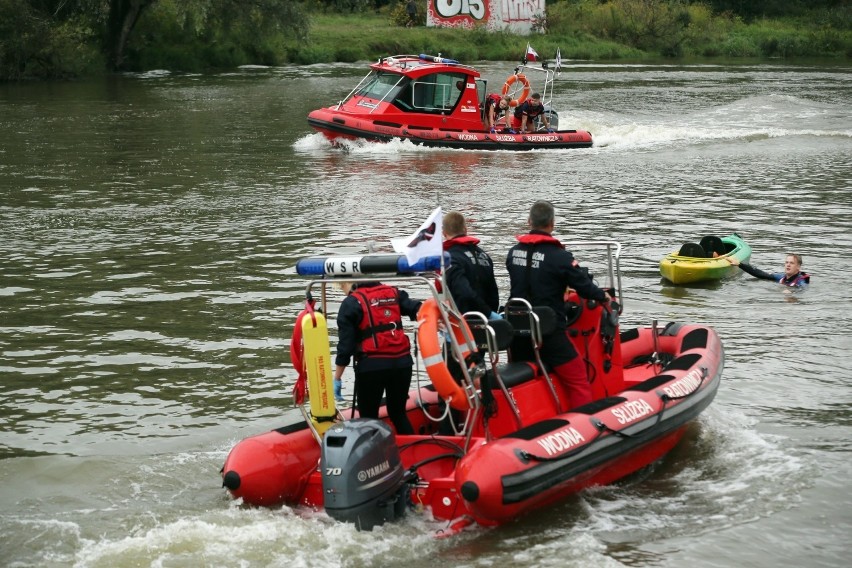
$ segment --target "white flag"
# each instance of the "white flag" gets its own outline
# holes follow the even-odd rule
[[[559,74],[561,71],[562,62],[561,57],[560,50],[558,47],[556,55],[555,68],[556,73]]]
[[[428,256],[439,256],[443,255],[442,236],[442,209],[439,207],[434,210],[426,221],[408,238],[390,239],[395,252],[406,255],[409,265],[414,265],[418,260]]]

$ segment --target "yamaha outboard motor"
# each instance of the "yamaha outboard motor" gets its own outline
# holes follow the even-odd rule
[[[360,418],[336,424],[326,432],[323,441],[321,464],[325,511],[336,520],[354,523],[359,530],[370,530],[376,526],[403,516],[406,508],[409,488],[404,479],[405,471],[401,463],[394,435],[390,427],[380,420]]]

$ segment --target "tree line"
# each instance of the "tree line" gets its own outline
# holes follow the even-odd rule
[[[233,67],[245,63],[273,65],[303,59],[298,50],[311,51],[311,14],[383,14],[389,27],[403,25],[407,20],[402,0],[0,0],[0,80],[72,77],[99,73],[165,68],[173,70],[196,70]],[[755,22],[763,18],[804,18],[824,31],[813,40],[835,51],[842,50],[851,26],[852,11],[847,0],[548,0],[542,32],[563,37],[593,36],[650,53],[675,56],[687,42],[705,41],[697,32],[701,23],[705,29],[725,34],[724,26],[709,24],[711,17],[719,21]],[[765,55],[784,55],[783,44],[775,51],[764,49]],[[417,0],[425,6],[429,0]],[[707,41],[719,41],[708,35]]]

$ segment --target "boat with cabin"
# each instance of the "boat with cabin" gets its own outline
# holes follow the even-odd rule
[[[221,471],[223,484],[232,497],[249,505],[307,507],[367,530],[417,510],[446,523],[440,533],[449,535],[471,525],[496,526],[540,510],[590,486],[611,484],[659,461],[680,442],[688,426],[712,402],[720,383],[725,355],[718,334],[709,326],[674,322],[621,329],[620,318],[624,303],[619,265],[620,244],[610,241],[571,243],[572,250],[598,251],[600,259],[590,266],[602,272],[602,285],[615,300],[605,304],[566,292],[569,321],[568,334],[587,367],[594,402],[568,409],[561,384],[550,376],[538,353],[542,340],[554,327],[555,313],[516,297],[507,301],[498,320],[476,312],[460,314],[437,273],[449,257],[427,257],[411,267],[405,256],[380,254],[300,259],[295,271],[308,279],[305,308],[300,315],[290,348],[295,368],[308,385],[309,401],[299,404],[300,416],[282,427],[241,440],[230,452]],[[383,407],[378,419],[360,418],[354,408],[336,409],[331,387],[333,363],[323,311],[334,283],[376,281],[429,292],[419,311],[414,339],[419,355],[406,411],[416,434],[396,435]]]
[[[501,94],[513,97],[510,109],[522,103],[535,91],[540,92],[550,128],[537,121],[537,132],[518,133],[508,130],[492,132],[486,128],[486,100],[488,85],[475,68],[444,57],[421,54],[384,57],[370,65],[370,71],[343,100],[334,105],[312,111],[308,116],[308,124],[336,145],[343,140],[364,140],[386,142],[396,139],[407,140],[423,146],[480,150],[517,150],[587,148],[592,146],[592,136],[588,131],[575,129],[560,129],[558,113],[551,107],[555,72],[544,63],[534,65],[525,61],[510,74],[501,88]]]

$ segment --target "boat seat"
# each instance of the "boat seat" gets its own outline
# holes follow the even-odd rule
[[[540,351],[544,336],[556,332],[556,314],[553,309],[547,306],[538,306],[534,307],[526,300],[522,298],[509,298],[504,307],[504,318],[510,322],[514,330],[514,340],[508,352],[511,364],[527,361],[533,361],[534,368],[543,376],[547,383],[551,394],[557,407],[561,406],[557,392],[549,373],[550,369],[546,368],[540,356]]]
[[[510,362],[497,365],[497,371],[504,384],[507,389],[520,385],[536,377],[537,373],[537,369],[534,363],[530,361],[521,361],[517,362]],[[501,390],[497,381],[491,381],[492,390]],[[493,374],[493,370],[488,369],[487,374]]]
[[[707,258],[708,255],[705,253],[704,249],[700,244],[692,242],[687,242],[682,245],[678,253],[678,256],[690,257],[695,258]]]
[[[721,238],[711,235],[702,237],[699,243],[707,257],[712,258],[714,253],[721,256],[727,253],[725,245]]]

